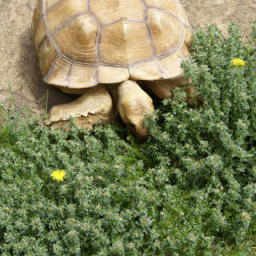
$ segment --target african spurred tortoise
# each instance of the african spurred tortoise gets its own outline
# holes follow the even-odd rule
[[[91,125],[98,121],[106,122],[114,119],[118,110],[123,120],[131,131],[141,140],[146,138],[147,130],[142,121],[146,115],[154,110],[151,98],[144,92],[136,82],[138,80],[144,80],[151,90],[161,98],[168,98],[171,94],[170,90],[187,82],[182,76],[181,61],[189,55],[188,47],[191,40],[191,30],[183,8],[178,0],[39,0],[32,19],[32,31],[34,43],[39,60],[41,71],[45,82],[58,87],[67,93],[82,94],[79,98],[70,103],[53,107],[50,112],[48,124],[52,124],[56,126],[65,124],[70,116],[76,118],[77,126]]]

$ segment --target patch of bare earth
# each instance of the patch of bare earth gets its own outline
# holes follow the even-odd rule
[[[59,89],[44,83],[39,69],[37,57],[32,43],[31,32],[31,20],[37,0],[0,0],[0,58],[1,62],[0,67],[0,104],[2,104],[6,107],[11,106],[11,97],[9,89],[9,84],[10,84],[15,104],[18,110],[22,106],[27,105],[33,113],[37,114],[46,109],[46,97],[47,89],[49,94],[48,103],[48,109],[57,104],[65,103],[73,100],[73,96],[64,93]]]
[[[226,36],[228,27],[232,22],[236,23],[240,25],[240,29],[243,35],[245,40],[249,37],[251,32],[252,22],[256,20],[256,15],[255,17],[256,9],[256,0],[181,0],[181,2],[184,6],[188,14],[189,19],[191,24],[193,28],[206,29],[210,23],[215,23],[218,25],[219,29],[223,31]]]

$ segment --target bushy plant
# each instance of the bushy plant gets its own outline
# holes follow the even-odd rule
[[[232,25],[229,30],[230,36],[227,40],[216,27],[212,24],[206,32],[197,31],[194,36],[192,57],[183,64],[186,77],[191,77],[202,102],[199,107],[190,107],[184,93],[176,88],[173,99],[164,100],[161,107],[146,119],[149,135],[147,143],[139,144],[134,136],[123,129],[113,125],[97,126],[92,130],[79,130],[73,125],[71,131],[53,130],[39,125],[39,121],[35,120],[22,124],[18,117],[13,120],[4,112],[6,119],[0,130],[0,254],[5,256],[14,255],[137,255],[160,256],[175,255],[251,255],[251,247],[255,245],[256,225],[256,166],[255,162],[256,138],[255,106],[256,101],[255,88],[256,61],[253,42],[243,44],[237,25]],[[240,59],[245,61],[245,66],[236,66],[232,59]]]
[[[202,99],[200,108],[193,108],[188,105],[184,93],[177,90],[173,99],[163,101],[163,106],[146,121],[150,131],[150,137],[147,143],[151,151],[145,150],[145,154],[166,171],[171,186],[179,190],[186,199],[181,202],[184,208],[183,222],[188,223],[187,234],[193,234],[195,238],[195,246],[202,248],[213,243],[218,251],[233,245],[244,249],[244,255],[250,255],[250,244],[255,244],[256,226],[256,160],[255,156],[256,144],[256,56],[254,44],[256,33],[255,28],[250,42],[243,44],[238,25],[232,24],[229,29],[229,38],[225,38],[215,25],[211,25],[206,32],[196,31],[193,40],[193,52],[191,58],[183,63],[184,73],[187,78],[192,78],[193,84],[197,89],[197,97]],[[194,250],[189,238],[181,234],[175,242],[187,240],[192,256]],[[169,206],[170,212],[173,207],[171,202]],[[186,227],[179,222],[180,226]]]

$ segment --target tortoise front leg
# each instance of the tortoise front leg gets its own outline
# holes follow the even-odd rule
[[[147,137],[148,132],[146,127],[143,123],[144,118],[151,112],[154,111],[153,101],[140,87],[135,81],[128,80],[117,85],[109,85],[108,87],[111,91],[117,104],[118,109],[121,117],[124,122],[127,126],[129,130],[135,134],[139,141],[144,141]]]
[[[117,111],[113,104],[112,99],[105,85],[97,85],[97,86],[84,90],[84,94],[78,98],[74,101],[69,103],[55,106],[51,109],[48,115],[49,119],[45,124],[50,125],[54,128],[62,128],[69,123],[69,116],[75,118],[75,121],[79,128],[86,127],[91,128],[94,123],[101,121],[104,123],[111,121],[116,117]]]

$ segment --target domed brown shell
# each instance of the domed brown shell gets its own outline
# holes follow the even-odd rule
[[[78,89],[95,86],[99,83],[118,83],[129,79],[136,80],[155,80],[175,77],[181,74],[180,62],[188,53],[187,46],[191,35],[188,22],[182,6],[177,0],[39,0],[32,19],[32,31],[34,43],[39,60],[40,68],[46,83],[62,87]]]

